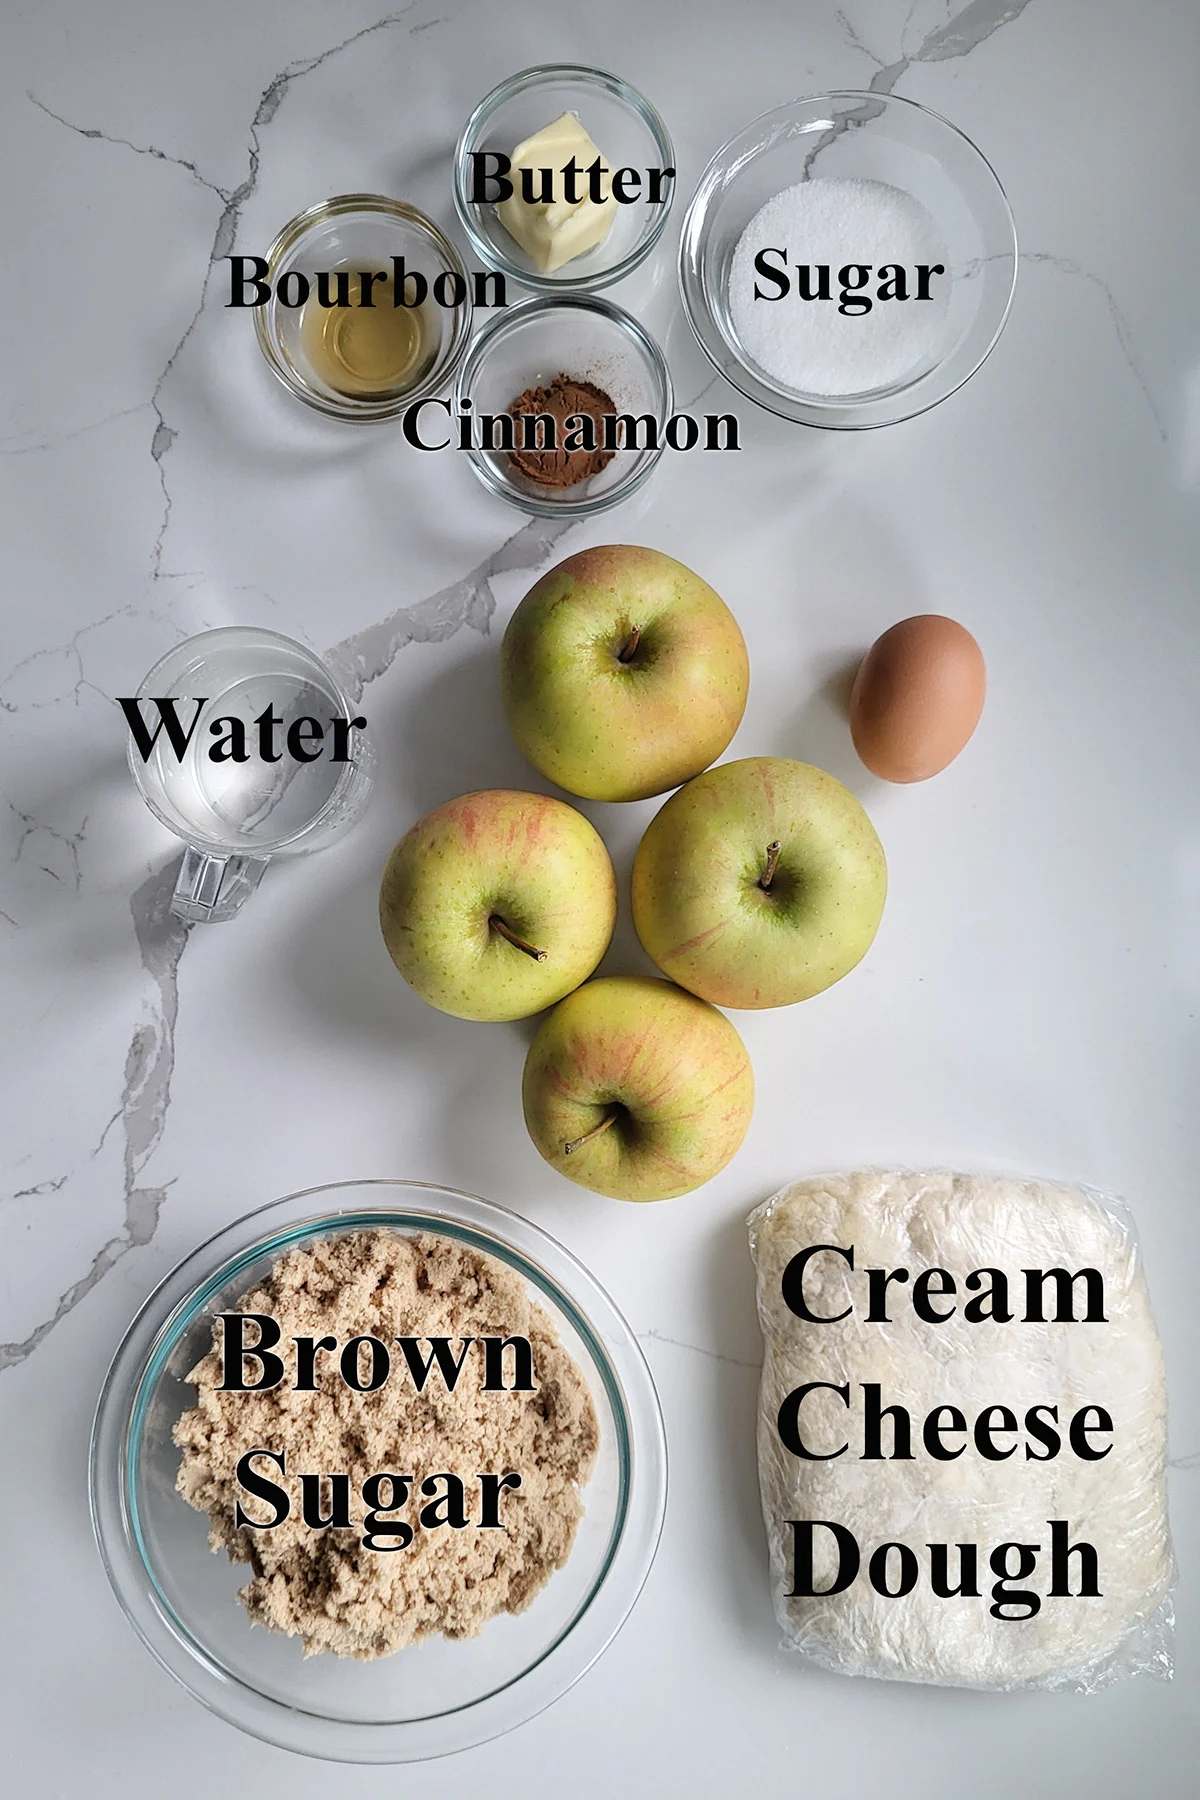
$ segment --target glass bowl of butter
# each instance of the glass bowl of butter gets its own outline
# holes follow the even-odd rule
[[[463,130],[455,154],[454,194],[457,213],[477,255],[517,283],[540,292],[590,291],[609,286],[627,275],[650,254],[664,230],[676,187],[673,146],[662,119],[642,95],[616,75],[585,66],[550,63],[521,71],[496,87],[476,107]]]

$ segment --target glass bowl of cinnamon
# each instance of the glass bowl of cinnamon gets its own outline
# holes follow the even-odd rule
[[[663,352],[638,320],[614,303],[592,296],[534,297],[503,310],[478,333],[461,365],[455,387],[452,427],[475,473],[489,491],[529,514],[546,517],[591,515],[612,508],[640,488],[658,463],[673,410],[673,388]]]

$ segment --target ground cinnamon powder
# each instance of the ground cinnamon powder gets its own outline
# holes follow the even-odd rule
[[[616,405],[608,394],[592,382],[561,373],[547,386],[529,388],[510,405],[509,414],[518,421],[517,446],[510,454],[511,462],[529,479],[549,489],[571,487],[603,470],[616,452],[603,448],[605,416],[616,415]],[[554,420],[556,448],[538,450],[521,448],[520,419],[546,414]],[[577,414],[593,420],[596,449],[567,450],[562,447],[566,422]],[[543,427],[537,428],[540,442]]]
[[[210,1515],[210,1546],[252,1566],[253,1578],[238,1594],[252,1620],[302,1639],[306,1655],[323,1650],[367,1661],[439,1632],[451,1638],[473,1636],[493,1615],[524,1610],[571,1551],[598,1443],[596,1416],[584,1378],[558,1341],[549,1315],[529,1299],[519,1278],[498,1262],[441,1235],[373,1229],[345,1234],[287,1253],[234,1310],[267,1314],[279,1323],[285,1380],[270,1391],[222,1392],[221,1325],[215,1322],[213,1348],[186,1377],[198,1389],[196,1404],[179,1418],[172,1436],[183,1453],[176,1486],[192,1506]],[[295,1335],[379,1338],[392,1347],[395,1337],[525,1337],[532,1349],[535,1391],[484,1391],[482,1346],[472,1346],[452,1392],[434,1368],[419,1393],[397,1351],[388,1380],[373,1392],[358,1393],[343,1381],[333,1353],[316,1359],[316,1392],[295,1392]],[[421,1528],[421,1478],[447,1470],[464,1482],[467,1517],[480,1518],[480,1473],[519,1472],[522,1486],[500,1496],[498,1529]],[[362,1482],[381,1470],[415,1474],[415,1493],[397,1513],[415,1528],[408,1548],[383,1552],[362,1543]],[[235,1473],[240,1456],[255,1446],[287,1453],[287,1476],[265,1462],[254,1466],[290,1493],[289,1519],[269,1531],[235,1526],[236,1503],[252,1516],[269,1517],[268,1507],[242,1490]],[[299,1475],[304,1472],[349,1474],[352,1529],[313,1529],[302,1522]]]

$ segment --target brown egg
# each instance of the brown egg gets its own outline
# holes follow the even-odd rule
[[[964,748],[980,719],[986,693],[986,670],[979,644],[963,626],[942,615],[919,615],[894,624],[873,644],[856,673],[850,700],[850,726],[856,750],[865,766],[879,778],[898,783],[921,781],[941,772]]]

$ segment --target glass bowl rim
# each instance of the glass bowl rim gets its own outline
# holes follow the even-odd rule
[[[451,310],[453,322],[445,348],[425,380],[403,394],[379,401],[334,401],[307,386],[287,363],[278,356],[267,328],[267,315],[278,305],[273,285],[270,299],[254,310],[254,330],[262,355],[271,371],[290,394],[323,415],[349,424],[371,424],[399,417],[409,406],[439,393],[453,377],[470,339],[473,316],[470,276],[459,250],[431,217],[410,203],[376,193],[359,192],[336,195],[312,205],[290,219],[281,229],[266,253],[269,276],[278,270],[280,263],[298,247],[315,226],[353,212],[373,213],[410,226],[432,243],[450,271],[462,277],[466,298]]]
[[[830,430],[867,430],[901,422],[927,412],[959,390],[982,366],[996,346],[1010,316],[1016,289],[1019,255],[1015,222],[1008,196],[993,164],[966,131],[935,109],[906,96],[855,89],[832,89],[791,99],[757,115],[722,144],[706,164],[688,205],[681,232],[678,261],[678,278],[683,309],[696,340],[711,364],[738,392],[769,413],[794,423]],[[877,107],[881,113],[893,108],[921,114],[958,141],[989,177],[1007,224],[1007,247],[999,254],[1011,257],[1011,270],[1004,304],[991,336],[976,359],[949,386],[919,394],[920,388],[946,366],[941,362],[883,399],[793,397],[762,378],[734,352],[712,316],[700,273],[707,212],[715,191],[717,178],[730,161],[736,172],[760,153],[736,160],[731,153],[751,134],[760,131],[767,122],[806,108],[866,103]]]
[[[591,274],[544,273],[521,267],[479,230],[474,215],[475,206],[465,196],[466,159],[485,123],[514,96],[554,80],[579,80],[582,86],[602,87],[636,113],[655,141],[662,167],[677,168],[671,136],[660,114],[638,89],[614,73],[592,65],[565,63],[537,64],[516,72],[495,86],[474,107],[459,136],[454,153],[452,189],[457,216],[473,248],[487,266],[497,269],[517,284],[542,295],[583,294],[613,285],[642,264],[659,242],[672,209],[678,185],[677,172],[665,200],[648,227],[625,257],[607,268]]]
[[[635,316],[612,300],[585,293],[535,294],[513,304],[487,322],[476,335],[457,373],[452,404],[455,412],[495,342],[530,318],[554,310],[590,313],[608,320],[633,340],[649,364],[662,393],[665,420],[671,418],[674,408],[674,387],[666,357],[656,340]],[[469,466],[490,493],[532,515],[545,518],[589,517],[610,509],[639,490],[660,462],[665,447],[661,438],[656,450],[646,452],[643,461],[601,494],[554,502],[517,490],[501,477],[477,445],[471,444],[466,453]]]
[[[666,1503],[666,1445],[660,1403],[646,1360],[629,1326],[601,1284],[573,1254],[542,1228],[507,1208],[444,1185],[398,1178],[370,1178],[323,1184],[278,1198],[241,1215],[193,1249],[157,1284],[128,1327],[107,1372],[95,1414],[89,1451],[89,1500],[94,1536],[108,1580],[126,1618],[157,1662],[209,1710],[261,1740],[311,1756],[354,1763],[398,1763],[437,1757],[487,1741],[536,1715],[574,1684],[607,1648],[632,1610],[656,1554]],[[587,1595],[552,1644],[508,1682],[461,1706],[406,1721],[352,1721],[289,1705],[234,1675],[197,1644],[158,1589],[129,1500],[146,1409],[171,1352],[204,1305],[252,1259],[336,1231],[374,1226],[456,1235],[513,1268],[559,1307],[579,1335],[612,1411],[621,1469],[619,1505],[604,1559]],[[312,1213],[309,1202],[349,1195],[349,1205]],[[281,1212],[288,1221],[263,1232],[264,1215]],[[610,1344],[595,1315],[614,1333]]]

